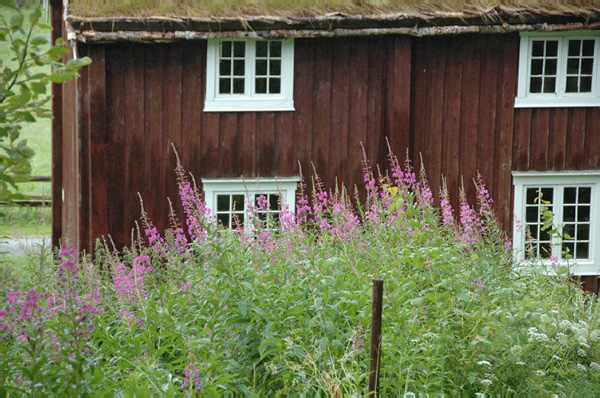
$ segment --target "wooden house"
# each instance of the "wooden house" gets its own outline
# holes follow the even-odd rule
[[[362,184],[362,142],[373,165],[385,165],[388,141],[395,154],[407,153],[417,165],[421,154],[431,185],[438,188],[443,173],[456,205],[461,178],[468,183],[480,172],[487,184],[503,227],[514,235],[515,246],[523,248],[522,222],[530,228],[540,255],[557,243],[540,229],[539,203],[534,199],[539,189],[552,205],[558,221],[574,239],[568,245],[587,289],[597,291],[600,262],[600,11],[592,6],[532,7],[497,6],[484,9],[431,10],[420,12],[399,8],[383,12],[228,16],[198,17],[82,17],[57,4],[51,12],[56,36],[62,35],[72,46],[73,57],[89,56],[93,61],[77,81],[56,88],[54,100],[53,145],[53,241],[68,237],[81,249],[91,251],[95,238],[110,234],[119,245],[130,244],[131,231],[140,215],[138,191],[145,200],[146,211],[160,228],[167,227],[167,197],[178,198],[171,143],[178,149],[184,167],[202,182],[208,205],[225,224],[233,214],[232,202],[243,200],[242,175],[250,190],[258,177],[263,191],[273,192],[276,180],[282,182],[287,201],[293,205],[300,164],[308,171],[312,162],[328,188],[338,182],[350,187]],[[470,197],[475,195],[473,184],[464,183]]]

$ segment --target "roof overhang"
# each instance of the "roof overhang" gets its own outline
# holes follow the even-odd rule
[[[507,8],[502,5],[481,11],[408,13],[368,15],[348,15],[337,13],[310,17],[300,16],[197,17],[120,17],[88,18],[65,14],[65,18],[69,39],[85,42],[133,41],[140,42],[157,42],[228,37],[244,37],[267,38],[358,36],[392,34],[423,36],[474,33],[502,33],[526,31],[554,31],[600,29],[600,9],[589,9],[579,8],[556,10],[525,8]]]

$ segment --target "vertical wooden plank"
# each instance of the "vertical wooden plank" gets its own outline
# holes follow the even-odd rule
[[[475,195],[475,190],[471,181],[476,175],[476,163],[478,156],[477,149],[479,114],[479,100],[481,77],[483,73],[481,70],[482,58],[481,54],[485,51],[484,39],[475,35],[468,35],[468,42],[471,45],[465,44],[463,48],[463,76],[468,76],[468,78],[463,78],[462,85],[461,111],[462,109],[461,124],[460,151],[461,155],[460,160],[460,174],[464,179],[464,186],[468,197],[472,199]]]
[[[108,231],[118,248],[127,244],[127,236],[131,227],[126,225],[125,214],[126,201],[125,192],[125,182],[126,164],[123,160],[125,159],[125,138],[126,134],[125,127],[125,119],[126,93],[125,82],[124,63],[126,47],[118,45],[111,45],[106,48],[106,92],[110,99],[106,102],[107,132],[106,136],[107,142],[106,150],[107,154],[107,195],[110,200],[108,204]]]
[[[514,122],[513,145],[513,170],[518,171],[525,171],[529,170],[529,161],[530,157],[529,153],[530,147],[530,137],[532,112],[532,108],[519,108],[514,110]]]
[[[366,39],[361,37],[353,40],[351,47],[351,58],[353,62],[352,68],[350,68],[350,82],[352,82],[349,89],[349,138],[348,161],[347,165],[348,169],[348,190],[350,195],[354,195],[354,187],[357,186],[360,192],[364,192],[363,172],[361,162],[363,158],[363,153],[360,144],[366,142],[367,118],[368,67],[368,61],[364,55],[365,47],[369,43]]]
[[[251,178],[256,176],[256,113],[252,112],[243,112],[238,118],[238,125],[240,145],[242,147],[241,158],[239,161],[240,170],[238,172],[246,178]]]
[[[314,163],[317,174],[322,178],[327,186],[332,186],[333,181],[328,181],[327,170],[329,163],[329,143],[330,121],[332,53],[332,40],[327,38],[314,39],[315,51],[315,58],[317,61],[314,65],[314,100],[313,123],[312,158],[312,162]]]
[[[239,156],[237,141],[238,139],[238,133],[237,129],[238,125],[238,118],[236,112],[228,112],[221,115],[221,122],[219,128],[219,146],[218,150],[219,154],[219,176],[236,177],[240,177],[237,174],[237,168]]]
[[[165,47],[165,61],[163,73],[163,82],[164,86],[163,93],[164,112],[163,123],[163,148],[161,160],[163,169],[161,175],[165,182],[163,185],[165,188],[163,195],[171,200],[176,215],[180,218],[182,214],[182,208],[179,200],[178,189],[175,170],[177,162],[175,154],[173,150],[173,145],[177,148],[181,148],[182,136],[182,131],[181,127],[182,123],[183,73],[183,64],[182,43],[173,43]],[[168,207],[166,207],[161,215],[165,226],[170,226],[168,216]],[[198,108],[195,112],[200,112]],[[186,152],[187,148],[182,151]]]
[[[294,92],[294,104],[295,110],[293,114],[294,132],[294,172],[299,172],[300,164],[304,178],[308,179],[310,172],[310,161],[312,142],[313,90],[314,74],[313,76],[314,60],[314,48],[312,44],[312,39],[296,39],[295,44]]]
[[[275,145],[274,176],[292,176],[294,168],[294,160],[293,151],[294,146],[293,135],[293,112],[278,112],[275,116]]]
[[[124,54],[125,92],[126,113],[125,118],[125,129],[127,133],[125,137],[125,155],[124,159],[125,167],[125,204],[124,215],[126,230],[128,234],[126,244],[134,244],[129,241],[129,231],[135,227],[135,223],[140,217],[140,205],[138,192],[148,199],[144,189],[145,185],[144,181],[145,135],[144,117],[145,99],[144,91],[145,83],[144,74],[145,56],[144,45],[134,44],[127,47]]]
[[[205,91],[206,49],[206,41],[194,42],[184,42],[182,52],[182,72],[183,76],[182,87],[182,110],[181,133],[181,147],[177,149],[184,169],[195,174],[198,182],[200,181],[202,167],[201,156],[201,147],[203,143],[202,139],[205,135],[203,120],[207,113],[203,112]]]
[[[559,171],[564,170],[565,164],[565,155],[567,142],[567,120],[568,114],[566,108],[557,108],[551,110],[550,123],[549,129],[550,133],[548,145],[548,170],[555,170]]]
[[[64,192],[63,181],[63,87],[54,83],[52,85],[52,112],[53,116],[52,123],[52,139],[51,143],[52,149],[52,200],[51,221],[52,225],[51,236],[51,244],[56,247],[60,246],[60,241],[62,234],[63,190]],[[63,12],[62,1],[56,0],[51,0],[51,23],[53,27],[51,35],[52,44],[62,35],[62,28]]]
[[[327,179],[334,182],[337,177],[337,182],[342,184],[347,185],[348,179],[346,163],[348,156],[348,139],[349,97],[349,74],[351,39],[344,38],[338,41],[338,45],[333,48],[333,57],[336,61],[336,66],[335,71],[332,75],[331,100],[331,127],[329,140],[330,154]]]
[[[144,132],[145,138],[144,145],[144,191],[143,195],[145,211],[158,229],[161,230],[165,227],[159,214],[167,208],[166,204],[163,173],[160,165],[163,151],[163,86],[164,46],[152,44],[144,47]]]
[[[503,42],[499,74],[496,128],[496,137],[494,159],[494,185],[495,189],[493,193],[496,206],[496,210],[500,224],[506,229],[511,228],[512,197],[511,193],[512,185],[511,181],[512,159],[512,141],[514,125],[514,99],[516,95],[516,78],[518,61],[519,41],[519,35],[507,36]]]
[[[388,71],[386,99],[386,119],[385,134],[389,138],[391,150],[398,158],[402,159],[405,155],[410,145],[411,89],[411,71],[412,59],[411,54],[412,38],[401,36],[394,36],[392,46],[388,60]]]
[[[494,192],[494,168],[493,160],[496,149],[494,145],[496,133],[496,112],[498,77],[498,65],[499,61],[498,52],[500,45],[500,38],[496,35],[491,35],[483,37],[484,45],[484,52],[482,62],[482,71],[479,90],[479,116],[477,146],[477,170],[482,176],[487,185],[490,192]],[[474,185],[469,180],[469,186]]]
[[[255,141],[256,145],[256,166],[257,176],[268,177],[273,177],[274,161],[274,153],[275,149],[274,144],[274,135],[275,121],[273,112],[258,112],[256,116],[256,137]]]
[[[588,108],[587,111],[586,125],[585,150],[584,154],[586,161],[584,168],[589,169],[600,169],[600,108],[595,107],[593,108]]]
[[[445,101],[444,84],[446,49],[448,43],[448,39],[436,38],[436,42],[433,42],[430,67],[431,67],[430,82],[428,93],[430,97],[428,110],[429,126],[427,133],[429,138],[426,152],[428,155],[426,159],[425,168],[431,189],[436,198],[438,195],[442,170],[442,143],[445,138],[443,134],[444,99]]]
[[[387,54],[384,45],[386,38],[379,36],[374,36],[369,38],[368,53],[369,68],[367,102],[367,139],[366,143],[367,157],[373,168],[376,177],[377,175],[377,166],[381,167],[386,165],[382,164],[385,159],[380,156],[386,152],[384,150],[385,146],[383,138],[383,104],[382,102],[385,97],[385,81],[386,73],[385,69],[386,63],[382,61],[387,58]]]
[[[445,175],[450,199],[453,206],[458,205],[458,177],[460,172],[459,167],[460,133],[461,113],[462,77],[463,72],[462,67],[463,62],[462,55],[462,49],[465,44],[464,40],[456,39],[447,41],[447,53],[444,80],[444,88],[443,131],[443,144],[441,160],[442,167],[441,172]]]
[[[568,113],[568,120],[566,162],[566,169],[576,170],[580,170],[584,168],[585,139],[586,123],[586,112],[585,108],[569,108]]]
[[[411,158],[418,168],[420,157],[425,149],[425,139],[427,132],[427,127],[426,123],[427,119],[428,78],[429,70],[428,61],[429,57],[427,52],[429,39],[420,39],[414,41],[414,68],[412,76],[414,91],[411,95],[411,104],[414,116],[412,120],[413,125]],[[400,159],[405,157],[401,155]]]
[[[549,118],[550,110],[547,108],[541,108],[539,109],[534,109],[532,113],[531,145],[530,152],[531,156],[530,163],[530,169],[535,170],[546,170],[548,166],[548,144],[550,131],[549,130]]]

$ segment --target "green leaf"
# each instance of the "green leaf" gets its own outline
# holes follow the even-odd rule
[[[34,36],[30,41],[31,44],[35,46],[37,46],[44,45],[48,43],[48,40],[43,36]]]
[[[46,85],[38,82],[33,82],[29,84],[33,92],[37,94],[46,94]]]
[[[84,66],[91,64],[91,59],[88,57],[81,57],[83,58],[73,59],[69,60],[66,64],[67,69],[77,69],[77,70]]]
[[[19,12],[18,12],[14,14],[11,19],[11,28],[18,28],[22,26],[23,24],[23,15]]]

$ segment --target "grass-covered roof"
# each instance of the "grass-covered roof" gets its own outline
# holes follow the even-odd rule
[[[159,41],[231,36],[260,37],[309,37],[388,34],[404,34],[417,36],[477,32],[547,31],[555,30],[600,29],[600,0],[560,1],[497,1],[427,2],[388,0],[332,0],[324,1],[294,0],[222,0],[204,1],[182,0],[72,0],[67,9],[68,30],[80,41],[111,41],[116,40]]]

